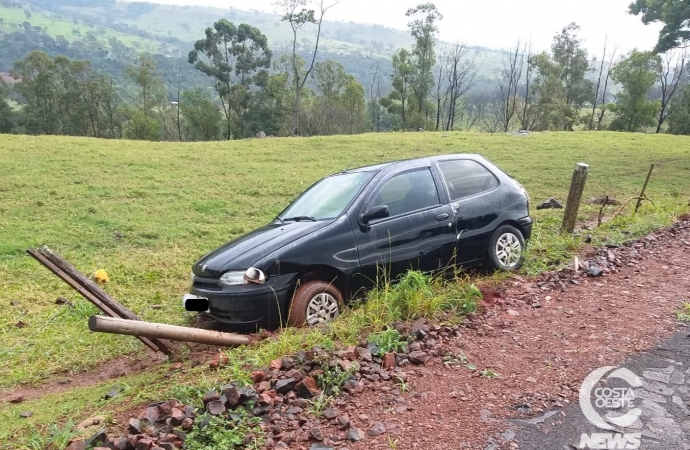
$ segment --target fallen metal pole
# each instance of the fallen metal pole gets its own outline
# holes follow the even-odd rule
[[[54,252],[49,248],[44,246],[38,250],[30,248],[26,252],[43,265],[102,311],[110,316],[133,320],[139,320],[137,316],[110,296],[98,286],[81,273],[62,257]],[[146,346],[155,351],[159,351],[167,355],[171,355],[172,351],[165,343],[155,339],[151,339],[144,337],[138,337]]]
[[[225,346],[245,345],[250,343],[249,339],[245,336],[229,333],[155,323],[94,315],[89,318],[88,326],[91,331],[135,336],[140,337],[156,338],[212,345]]]

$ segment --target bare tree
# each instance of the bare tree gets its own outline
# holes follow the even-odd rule
[[[503,68],[501,69],[497,78],[498,82],[499,97],[501,117],[501,126],[504,132],[508,132],[515,116],[518,106],[518,90],[523,72],[524,54],[522,51],[519,39],[514,49],[504,55],[503,62]]]
[[[599,102],[601,106],[600,112],[597,121],[597,125],[596,130],[599,131],[601,130],[602,124],[607,108],[606,106],[609,93],[609,84],[614,69],[618,61],[616,55],[617,51],[617,47],[614,47],[609,64],[606,75],[603,88],[601,91],[601,97]]]
[[[435,131],[438,131],[441,126],[443,111],[445,108],[445,104],[447,101],[447,92],[443,92],[444,82],[443,84],[445,72],[447,68],[448,60],[447,50],[445,47],[441,50],[437,67],[438,69],[436,84],[436,92],[432,96],[436,102],[437,106]]]
[[[489,104],[491,97],[495,94],[484,91],[473,93],[469,100],[465,103],[464,108],[461,114],[464,117],[465,127],[468,132],[478,123],[483,121],[486,109]]]
[[[183,140],[183,135],[181,129],[182,129],[181,120],[181,107],[180,103],[181,101],[182,79],[181,75],[182,67],[181,63],[178,70],[178,77],[176,107],[177,108],[176,115],[176,122],[177,130],[180,142],[184,141]]]
[[[372,132],[380,132],[381,110],[380,102],[381,96],[381,83],[382,73],[380,64],[378,62],[369,69],[369,98],[370,114],[372,125]]]
[[[606,61],[607,51],[607,43],[608,37],[606,37],[604,43],[603,53],[600,66],[598,78],[594,94],[592,105],[592,112],[589,123],[589,130],[594,130],[594,120],[596,112],[596,107],[598,106],[598,102],[602,79],[604,72],[604,66]]]
[[[661,87],[661,107],[659,113],[656,133],[660,133],[662,126],[669,114],[669,105],[675,95],[678,91],[678,87],[686,68],[686,62],[687,54],[685,49],[678,57],[672,52],[667,52],[659,73],[659,79]],[[671,68],[671,63],[676,58],[676,63],[673,71]],[[670,80],[669,79],[672,70],[673,74]]]
[[[455,44],[448,57],[448,100],[449,108],[446,127],[446,130],[453,131],[457,116],[458,106],[458,102],[474,87],[477,74],[479,69],[475,65],[477,54],[476,51],[471,59],[467,60],[467,55],[469,51],[469,47],[465,44]],[[461,111],[465,110],[464,106],[461,106]]]
[[[536,69],[536,65],[534,62],[534,56],[532,48],[532,42],[530,41],[525,47],[523,51],[523,57],[526,58],[527,65],[525,73],[525,92],[521,125],[521,130],[531,130],[534,126],[536,119],[536,115],[529,116],[528,114],[531,108],[531,101],[530,92],[531,82]]]
[[[315,62],[319,47],[323,20],[327,11],[339,3],[339,0],[333,0],[331,4],[326,5],[324,0],[312,0],[318,9],[318,18],[317,20],[315,10],[306,8],[308,0],[279,0],[275,4],[283,9],[284,15],[281,20],[289,23],[293,32],[292,53],[291,68],[293,73],[294,93],[293,120],[293,135],[299,135],[301,100],[302,91],[314,67]],[[310,64],[307,70],[300,74],[300,60],[297,54],[298,31],[308,23],[317,25],[317,31],[316,40]]]
[[[493,134],[503,129],[504,129],[505,117],[505,105],[503,93],[499,85],[487,98],[487,99],[482,116],[482,131]]]

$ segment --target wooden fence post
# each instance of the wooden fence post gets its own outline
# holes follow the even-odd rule
[[[646,190],[650,179],[656,164],[652,164],[649,171],[643,187],[641,193],[639,197],[634,211],[633,216],[636,215],[640,207],[642,202],[645,197]]]
[[[570,189],[566,205],[562,226],[562,231],[568,233],[572,233],[574,230],[581,200],[589,170],[589,165],[582,163],[578,163],[575,168],[572,178]]]

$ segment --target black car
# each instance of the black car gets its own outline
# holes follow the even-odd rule
[[[451,266],[470,267],[484,264],[495,270],[512,271],[521,267],[526,242],[531,236],[532,220],[529,216],[529,195],[519,183],[480,155],[458,154],[393,162],[345,171],[320,180],[303,193],[275,219],[264,227],[243,236],[206,255],[193,266],[192,287],[183,300],[187,310],[207,313],[216,321],[242,328],[274,328],[286,322],[290,326],[315,325],[335,318],[344,304],[373,286],[383,269],[392,282],[410,269],[431,272]]]

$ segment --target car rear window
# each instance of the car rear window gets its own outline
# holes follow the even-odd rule
[[[439,167],[449,192],[451,200],[457,200],[469,197],[495,189],[499,184],[498,180],[490,171],[480,164],[471,160],[449,160],[439,162]]]

